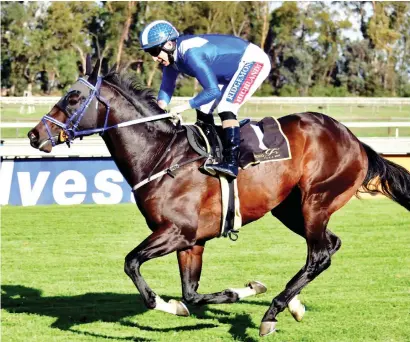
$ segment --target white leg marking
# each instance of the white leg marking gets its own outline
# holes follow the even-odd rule
[[[156,295],[155,301],[156,299],[156,306],[154,310],[157,310],[167,312],[176,315],[176,307],[175,303],[168,303],[164,301],[161,297],[157,296]]]
[[[156,306],[153,310],[157,310],[180,316],[189,316],[189,311],[185,305],[184,303],[171,299],[168,303],[164,301],[161,297],[157,296],[156,295],[155,301],[156,299]]]
[[[240,299],[251,296],[256,295],[256,290],[249,287],[247,287],[245,288],[236,289],[232,288],[230,290],[238,294],[238,295]]]
[[[235,289],[231,288],[230,290],[238,294],[240,300],[241,299],[250,296],[257,295],[262,293],[266,293],[267,289],[265,285],[258,281],[251,281],[245,288]]]
[[[297,294],[288,304],[288,308],[292,315],[297,321],[301,321],[305,313],[305,307],[301,302],[299,299],[298,295]]]

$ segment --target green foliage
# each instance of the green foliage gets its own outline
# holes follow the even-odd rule
[[[270,83],[268,82],[264,82],[258,89],[254,94],[253,96],[260,97],[273,96],[274,94],[274,89]]]
[[[75,52],[73,51],[68,51],[64,54],[59,54],[57,58],[57,68],[59,71],[59,79],[58,77],[60,88],[64,93],[69,89],[70,85],[74,83],[78,77],[78,68],[76,63]]]
[[[410,97],[410,80],[408,84],[403,85],[403,87],[399,89],[399,93],[398,95],[402,97]]]
[[[207,33],[233,34],[248,40],[264,48],[271,58],[272,70],[269,80],[271,87],[266,86],[256,94],[297,95],[330,94],[366,96],[408,96],[410,61],[410,2],[312,2],[302,3],[286,1],[271,11],[268,3],[261,1],[220,2],[202,1],[151,2],[119,1],[99,2],[2,2],[1,13],[1,69],[2,87],[7,87],[18,96],[26,89],[40,90],[48,93],[66,89],[75,78],[83,73],[86,53],[91,53],[94,58],[103,57],[103,72],[116,63],[127,69],[135,71],[148,86],[158,90],[161,80],[161,72],[149,56],[139,49],[139,35],[145,25],[153,20],[166,19],[173,23],[181,32],[198,34]],[[356,40],[346,38],[346,31],[351,28],[354,15],[360,19],[360,31],[364,37]],[[181,76],[175,94],[190,94],[190,82]]]
[[[316,85],[309,89],[309,96],[316,97],[342,97],[353,96],[348,91],[347,87],[343,86],[339,87],[329,86]]]
[[[300,48],[286,47],[283,51],[283,57],[284,61],[283,66],[279,68],[280,73],[287,83],[295,86],[298,90],[299,95],[303,96],[307,95],[308,90],[312,83],[313,71],[313,60],[312,55],[308,54],[304,49]]]
[[[290,97],[296,97],[300,96],[299,91],[294,86],[290,85],[284,85],[279,91],[279,96]]]
[[[180,79],[177,86],[175,91],[174,96],[194,96],[195,92],[195,80],[192,78],[190,78],[185,77]]]

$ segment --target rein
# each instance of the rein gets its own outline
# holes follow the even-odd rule
[[[174,171],[178,169],[183,166],[201,159],[208,158],[202,154],[196,157],[181,163],[172,165],[164,170],[152,175],[154,171],[161,162],[165,157],[168,152],[170,152],[172,144],[175,142],[177,136],[177,132],[175,132],[174,135],[165,151],[160,158],[151,171],[147,178],[132,187],[132,191],[134,191],[153,180],[163,176],[163,175],[167,174],[173,178],[175,177]]]
[[[91,90],[91,94],[87,98],[83,105],[76,111],[64,122],[59,121],[48,115],[44,115],[41,120],[45,126],[48,135],[53,147],[57,144],[59,136],[53,136],[47,122],[48,121],[56,125],[62,129],[66,137],[66,142],[69,147],[75,138],[98,133],[101,135],[106,131],[110,129],[125,127],[137,124],[171,118],[175,120],[182,121],[181,115],[170,114],[168,113],[132,120],[114,125],[108,127],[108,118],[110,111],[109,103],[100,94],[100,90],[102,82],[102,77],[98,77],[96,85],[92,85],[87,79],[81,77],[78,81],[85,85]],[[104,126],[99,128],[84,130],[78,130],[78,126],[80,122],[90,105],[96,99],[96,105],[95,109],[97,110],[97,104],[100,103],[104,105],[106,109],[104,124]]]

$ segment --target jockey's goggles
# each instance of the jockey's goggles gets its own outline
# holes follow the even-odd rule
[[[151,56],[155,57],[159,57],[157,56],[161,53],[163,46],[161,45],[157,46],[156,46],[146,49],[145,48],[145,52],[148,52]]]

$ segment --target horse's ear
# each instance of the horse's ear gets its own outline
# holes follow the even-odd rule
[[[90,76],[90,78],[95,79],[97,79],[99,75],[101,66],[101,61],[102,60],[98,59]]]
[[[91,55],[89,54],[87,54],[86,59],[86,66],[85,75],[91,75],[92,70],[91,59]]]

